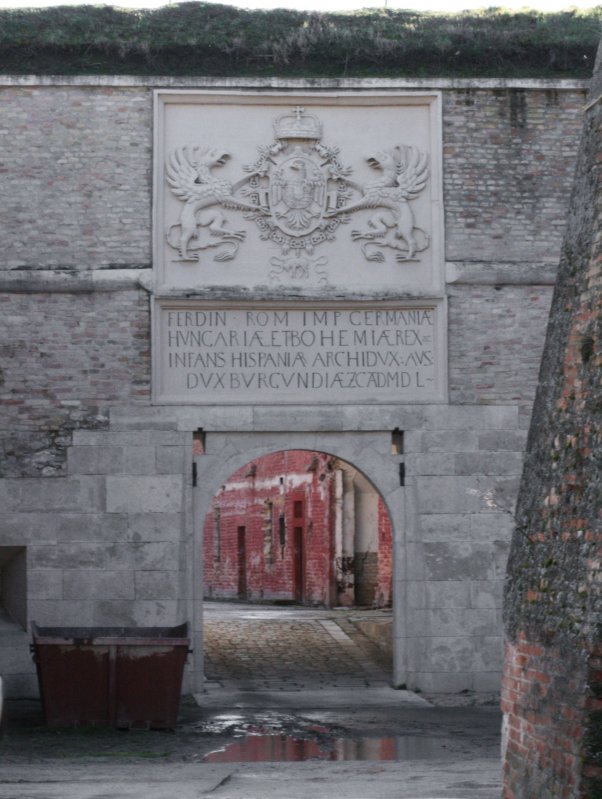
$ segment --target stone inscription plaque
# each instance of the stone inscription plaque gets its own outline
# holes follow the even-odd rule
[[[211,307],[191,303],[159,301],[155,310],[155,401],[161,403],[194,404],[232,403],[236,404],[315,403],[319,404],[425,402],[441,401],[444,382],[441,365],[443,324],[441,303],[423,303],[419,305],[355,307]]]

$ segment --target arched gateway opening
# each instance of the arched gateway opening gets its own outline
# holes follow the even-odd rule
[[[395,549],[399,566],[401,519],[404,511],[396,454],[392,452],[390,436],[382,435],[382,451],[375,451],[374,433],[370,436],[372,447],[362,449],[362,434],[312,435],[295,434],[231,435],[195,435],[194,458],[196,479],[194,584],[195,606],[195,683],[199,691],[205,677],[212,682],[237,673],[241,658],[245,660],[243,672],[255,683],[266,663],[279,662],[273,673],[286,680],[283,650],[298,671],[302,660],[322,679],[328,678],[318,662],[332,663],[332,679],[399,684],[400,663],[392,644],[399,626],[398,599],[401,583],[395,576]],[[392,503],[397,506],[398,533],[389,509]],[[342,665],[340,646],[348,648]],[[369,469],[386,489],[378,486]]]

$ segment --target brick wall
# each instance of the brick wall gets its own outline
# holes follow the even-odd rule
[[[504,402],[518,404],[527,427],[537,383],[537,377],[551,300],[552,288],[548,286],[468,286],[449,288],[449,381],[450,401],[455,404],[489,404]],[[489,330],[492,335],[484,335],[484,330]]]
[[[552,292],[551,286],[539,284],[545,264],[557,264],[564,230],[582,118],[583,92],[509,90],[469,90],[444,93],[443,113],[444,203],[445,210],[446,260],[457,263],[473,285],[448,286],[449,308],[449,376],[450,402],[457,403],[517,402],[520,406],[523,426],[528,426]],[[481,279],[469,275],[476,270]]]
[[[450,261],[513,262],[522,263],[557,260],[565,225],[565,215],[574,169],[576,147],[581,129],[584,92],[544,91],[516,89],[445,91],[443,114],[444,162],[444,194],[446,225],[446,257]]]
[[[602,234],[602,184],[599,173],[602,160],[602,107],[599,101],[602,77],[599,70],[591,96],[596,100],[586,114],[567,231],[551,313],[517,511],[517,521],[509,563],[505,613],[507,640],[503,693],[503,705],[507,733],[504,772],[505,799],[530,799],[536,796],[567,799],[590,799],[602,795],[600,657],[602,606],[602,491],[600,485],[602,438]]]
[[[109,407],[121,404],[149,403],[150,393],[150,340],[148,295],[140,290],[81,293],[0,294],[0,404],[2,420],[0,424],[0,477],[44,477],[66,475],[66,452],[75,429],[99,429],[108,427]]]
[[[8,78],[0,80],[2,119],[0,123],[0,328],[0,547],[27,547],[28,617],[55,623],[156,623],[182,620],[182,576],[187,565],[186,492],[192,425],[150,406],[149,295],[136,284],[150,279],[151,266],[152,83],[147,79],[89,79],[58,79],[54,85],[16,85]],[[407,597],[421,653],[409,655],[408,670],[425,689],[445,683],[449,690],[492,687],[499,674],[500,580],[504,567],[523,441],[514,413],[519,407],[525,427],[530,409],[553,272],[564,228],[584,94],[581,88],[484,88],[476,82],[470,89],[443,85],[443,177],[448,270],[450,405],[399,409],[407,434],[406,537],[413,570]],[[32,677],[25,632],[17,645],[6,635],[0,656],[0,672]],[[346,425],[371,425],[371,412],[350,409]],[[119,410],[132,408],[132,429],[115,422]],[[388,586],[387,563],[379,558],[380,594]],[[222,429],[222,409],[209,409],[214,429]],[[584,329],[578,333],[587,353],[591,335]],[[358,450],[356,466],[372,455]],[[314,543],[328,540],[314,527]],[[333,429],[341,429],[336,408]]]
[[[204,531],[204,561],[205,587],[209,596],[225,598],[238,597],[240,554],[238,544],[238,527],[245,527],[246,599],[294,599],[293,549],[293,496],[312,505],[304,510],[313,522],[306,535],[306,598],[309,603],[329,602],[329,571],[331,564],[331,546],[330,485],[318,481],[319,473],[324,475],[328,457],[306,452],[277,452],[257,460],[233,474],[214,498],[214,511],[206,517]],[[312,580],[315,569],[325,578],[326,596],[322,579]],[[216,509],[219,514],[219,547],[216,542]],[[307,471],[315,459],[315,471]]]
[[[150,265],[152,114],[152,86],[134,86],[5,86],[0,89],[3,111],[0,133],[0,199],[5,210],[0,231],[4,267],[70,266],[79,269]],[[446,89],[443,94],[444,192],[446,219],[446,258],[453,261],[555,261],[562,239],[584,97],[583,89]],[[18,147],[14,146],[14,132],[20,137]]]
[[[101,267],[148,266],[150,261],[151,168],[152,162],[152,95],[150,90],[133,88],[40,86],[34,87],[3,87],[0,91],[3,112],[0,127],[0,201],[3,211],[0,235],[3,268],[23,267],[36,270],[46,266],[88,270]]]
[[[379,533],[378,554],[378,566],[374,602],[376,607],[384,607],[390,604],[392,600],[393,550],[393,531],[389,514],[383,502],[379,499],[378,508],[378,529]]]
[[[233,474],[214,498],[213,511],[207,515],[204,525],[204,586],[208,598],[238,598],[252,600],[295,600],[294,529],[301,526],[303,532],[303,603],[330,607],[336,600],[333,569],[335,513],[334,458],[323,453],[293,450],[278,452],[260,458]],[[356,604],[385,606],[390,603],[391,587],[392,538],[390,521],[383,502],[379,499],[379,553],[356,553],[356,577],[360,584],[356,594]],[[240,569],[243,561],[246,565],[244,583],[240,583]],[[239,542],[239,531],[244,528],[244,555]],[[295,506],[301,501],[304,516],[297,516]],[[370,569],[363,568],[367,559],[370,555]]]
[[[48,294],[47,286],[39,283],[42,269],[73,280],[83,272],[134,268],[143,275],[150,268],[151,230],[152,92],[150,86],[67,86],[1,86],[3,117],[0,133],[0,198],[4,211],[0,225],[0,291],[20,280],[28,293],[2,297],[2,355],[0,393],[10,432],[3,428],[0,455],[5,475],[63,474],[65,449],[71,428],[103,425],[109,402],[147,401],[150,363],[146,355],[150,324],[146,294]],[[514,264],[526,282],[535,281],[541,263],[557,263],[575,157],[583,94],[582,90],[473,90],[445,90],[443,94],[443,165],[447,260],[463,264],[469,272],[477,262],[491,266]],[[466,286],[462,281],[450,289],[450,398],[453,403],[519,402],[528,418],[550,289],[540,286]],[[70,357],[61,361],[66,375],[62,384],[35,386],[53,368],[45,369],[53,350],[69,349]],[[94,362],[99,372],[86,373],[81,362],[96,348],[102,348],[102,358]],[[124,372],[135,374],[133,385],[123,380]],[[19,368],[23,359],[36,373]],[[10,403],[21,403],[18,415]]]
[[[0,285],[0,408],[0,476],[53,476],[66,474],[65,457],[73,429],[106,427],[109,404],[149,400],[150,340],[148,295],[142,291],[93,292],[91,284],[84,293],[63,293],[41,281],[42,270],[51,269],[58,277],[75,279],[81,273],[99,269],[150,268],[152,101],[150,90],[103,87],[3,87],[0,91],[3,112],[0,127],[0,200],[2,205],[0,277],[6,278]],[[22,293],[16,293],[14,279],[21,280]]]

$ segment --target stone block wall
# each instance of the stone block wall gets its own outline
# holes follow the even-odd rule
[[[27,563],[27,618],[43,626],[173,626],[187,617],[187,596],[185,579],[186,539],[186,494],[190,489],[191,457],[190,436],[176,431],[147,429],[135,432],[75,431],[69,452],[67,474],[57,478],[11,478],[0,481],[0,526],[3,546],[25,546]],[[31,660],[25,656],[28,637],[14,625],[0,625],[0,657],[14,647],[18,638],[22,657],[11,656],[1,662],[8,694],[35,695],[36,689]]]
[[[42,624],[158,624],[184,621],[193,589],[186,571],[192,533],[190,486],[191,433],[195,430],[293,430],[303,423],[310,430],[361,430],[375,418],[375,408],[305,410],[242,408],[235,414],[222,410],[150,409],[150,353],[152,106],[153,82],[144,78],[70,79],[0,78],[0,200],[3,206],[0,235],[0,547],[26,547],[28,618]],[[385,90],[442,90],[443,171],[449,343],[449,405],[379,410],[372,430],[406,430],[406,517],[395,522],[407,535],[406,551],[396,542],[398,563],[409,564],[405,633],[418,641],[407,667],[415,685],[427,689],[446,684],[449,690],[491,687],[500,675],[500,586],[512,523],[513,506],[561,238],[563,234],[585,91],[583,83],[525,82],[519,87],[487,81],[412,83],[384,81]],[[34,689],[26,633],[12,625],[0,631],[0,670],[15,693]],[[321,89],[353,90],[357,83],[324,81]],[[122,411],[136,419],[125,429],[118,421]],[[161,85],[188,88],[191,82],[163,80]],[[358,450],[357,468],[371,453]],[[223,82],[226,88],[240,88],[245,82]],[[290,87],[309,89],[302,80]]]
[[[416,652],[410,663],[411,687],[437,691],[443,683],[449,691],[471,690],[492,691],[498,687],[502,645],[498,632],[501,622],[502,591],[513,518],[514,501],[521,471],[525,432],[519,428],[518,407],[486,407],[433,409],[433,428],[405,432],[405,458],[408,480],[409,524],[408,559],[412,562],[408,585],[409,626],[417,641]]]
[[[561,799],[590,799],[602,795],[602,709],[600,645],[602,638],[602,488],[600,483],[602,442],[602,192],[601,170],[602,156],[602,64],[599,58],[585,121],[558,280],[554,296],[517,509],[517,521],[508,568],[505,619],[507,640],[503,692],[506,736],[504,772],[504,798],[529,799],[535,795]]]

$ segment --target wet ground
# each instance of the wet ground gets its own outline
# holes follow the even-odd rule
[[[45,728],[39,701],[9,700],[4,734],[0,742],[0,799],[156,799],[272,799],[329,799],[344,783],[346,799],[434,799],[493,799],[499,796],[500,715],[495,697],[470,695],[420,696],[388,686],[388,663],[379,648],[355,630],[347,615],[334,616],[292,608],[280,615],[266,608],[215,608],[205,616],[210,628],[207,691],[200,696],[182,698],[177,728],[172,731],[121,731],[93,727]],[[221,651],[219,641],[231,612],[229,638]]]
[[[179,721],[175,731],[119,731],[97,727],[46,728],[39,703],[28,701],[7,701],[6,731],[0,745],[0,762],[21,764],[71,760],[75,762],[148,761],[174,763],[324,760],[382,760],[387,761],[437,758],[496,757],[499,751],[500,714],[495,707],[450,708],[406,705],[389,706],[323,707],[281,710],[234,710],[230,707],[203,711],[192,698],[183,698]]]
[[[368,689],[354,693],[325,691],[320,706],[269,710],[250,708],[233,710],[232,701],[224,708],[201,709],[190,697],[183,700],[178,725],[174,731],[119,731],[96,728],[44,728],[38,702],[9,702],[7,731],[0,745],[0,799],[225,799],[331,799],[343,790],[347,799],[500,799],[499,713],[496,707],[436,707],[403,700],[394,690],[396,704],[374,703]]]

